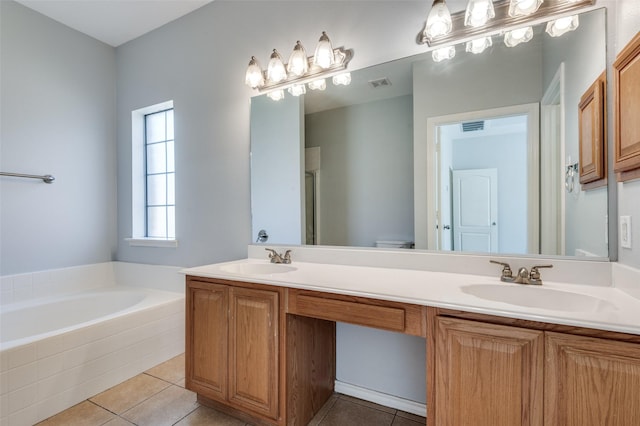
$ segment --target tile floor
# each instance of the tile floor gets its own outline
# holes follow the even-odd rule
[[[38,424],[40,426],[123,426],[138,425],[161,426],[167,425],[186,426],[206,425],[219,426],[250,426],[243,422],[213,409],[201,405],[196,402],[196,394],[184,388],[184,355],[180,355],[66,410]],[[427,423],[424,418],[340,394],[334,394],[309,424],[311,426],[423,426]]]

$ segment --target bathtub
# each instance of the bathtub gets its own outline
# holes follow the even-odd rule
[[[76,404],[183,352],[184,348],[184,283],[179,268],[114,262],[2,277],[2,293],[0,302],[0,426],[31,425]]]

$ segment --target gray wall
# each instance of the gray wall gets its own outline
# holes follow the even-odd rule
[[[51,185],[41,181],[1,177],[0,182],[0,213],[1,223],[0,274],[4,275],[99,262],[110,261],[115,255],[116,215],[115,112],[115,49],[75,31],[13,1],[0,1],[1,124],[1,153],[0,167],[1,171],[34,174],[53,174],[57,180]]]
[[[376,240],[413,240],[413,147],[412,96],[402,96],[385,100],[351,106],[305,115],[305,147],[320,147],[321,157],[319,200],[320,204],[318,245],[374,246]]]
[[[366,6],[367,19],[362,19],[363,2],[217,1],[122,46],[117,49],[118,115],[118,260],[137,262],[190,266],[246,257],[246,247],[251,241],[249,157],[250,97],[256,93],[244,85],[244,74],[251,55],[256,55],[265,66],[274,46],[286,57],[298,38],[311,52],[322,30],[326,30],[336,46],[352,47],[356,53],[350,65],[353,69],[419,52],[420,46],[405,41],[414,39],[422,24],[413,17],[424,14],[426,6],[419,2],[377,2]],[[131,235],[131,176],[130,115],[132,110],[173,98],[175,107],[176,215],[176,232],[179,244],[177,249],[130,247],[123,239]],[[399,27],[392,35],[378,29],[387,26]]]

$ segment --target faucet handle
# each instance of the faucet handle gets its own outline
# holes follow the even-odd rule
[[[507,263],[497,261],[493,260],[490,260],[490,263],[493,263],[498,264],[503,266],[501,278],[501,280],[507,282],[511,282],[514,280],[513,273],[509,264]]]
[[[286,251],[283,257],[283,263],[288,264],[292,263],[291,262],[291,250],[286,250]]]
[[[531,268],[530,275],[530,279],[533,280],[540,280],[541,276],[539,270],[539,268],[553,268],[553,265],[537,265],[539,266],[534,266]]]
[[[273,263],[282,263],[282,259],[280,255],[274,250],[273,249],[265,248],[265,250],[269,252],[269,258],[272,264]]]

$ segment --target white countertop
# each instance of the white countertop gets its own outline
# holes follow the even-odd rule
[[[226,279],[379,299],[536,321],[622,332],[640,335],[640,299],[615,287],[559,283],[545,280],[543,286],[531,286],[503,283],[498,277],[407,269],[385,268],[294,261],[290,266],[296,269],[280,273],[244,273],[233,271],[234,265],[270,265],[269,261],[250,258],[237,261],[207,265],[181,270],[184,274],[203,277]],[[501,295],[514,296],[518,299],[517,305],[475,296],[472,286],[490,286],[499,299]]]

